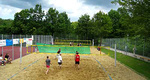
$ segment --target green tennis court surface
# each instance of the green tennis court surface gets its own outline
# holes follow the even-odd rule
[[[81,54],[90,54],[90,47],[88,46],[72,46],[58,45],[52,45],[40,43],[37,43],[37,46],[40,53],[58,53],[56,52],[60,49],[59,48],[61,49],[61,53],[75,53],[77,51]]]

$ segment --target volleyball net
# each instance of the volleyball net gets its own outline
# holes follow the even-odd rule
[[[80,54],[90,54],[90,47],[88,46],[75,46],[61,45],[54,45],[39,43],[36,44],[38,45],[31,45],[29,48],[28,46],[27,53],[39,52],[40,53],[58,53],[56,52],[60,49],[59,48],[61,49],[61,53],[71,53],[75,54],[77,50]]]
[[[58,45],[70,45],[71,44],[73,46],[81,45],[84,46],[91,46],[91,40],[67,40],[59,39],[55,39],[55,44]]]

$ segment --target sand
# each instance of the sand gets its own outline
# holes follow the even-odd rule
[[[134,71],[129,68],[118,62],[116,68],[114,65],[114,59],[111,58],[103,53],[100,56],[100,52],[95,49],[97,48],[91,47],[91,54],[87,55],[83,54],[81,55],[80,53],[81,58],[80,65],[80,69],[75,68],[74,63],[74,55],[70,54],[62,54],[63,61],[62,68],[61,70],[58,66],[57,59],[55,59],[56,54],[31,54],[26,56],[22,58],[22,64],[20,64],[20,59],[15,60],[11,63],[13,64],[8,64],[5,66],[0,66],[0,80],[4,80],[8,79],[15,80],[110,80],[109,76],[107,75],[109,74],[113,80],[146,80],[145,78],[138,74]],[[46,56],[49,55],[52,63],[49,73],[46,75],[45,73],[46,69],[45,64]],[[105,72],[95,59],[96,59],[100,62],[107,72]],[[12,75],[17,74],[14,76]]]

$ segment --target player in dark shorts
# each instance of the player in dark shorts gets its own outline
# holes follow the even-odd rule
[[[76,45],[79,46],[79,43]]]
[[[80,58],[79,53],[76,51],[75,60],[75,68],[78,64],[78,68],[79,70]]]
[[[70,46],[72,46],[72,43],[70,41]]]
[[[46,74],[48,73],[50,66],[51,62],[49,58],[49,56],[47,56],[47,58],[45,62],[46,62],[46,65],[47,69]]]
[[[6,62],[11,64],[12,59],[9,57],[8,53],[6,53],[5,58],[5,60]]]

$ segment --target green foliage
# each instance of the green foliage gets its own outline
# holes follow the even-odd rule
[[[11,34],[11,30],[12,32],[11,27],[13,20],[7,19],[1,19],[0,17],[0,34]]]
[[[101,38],[109,36],[109,35],[112,31],[112,23],[110,17],[106,14],[100,11],[101,12],[96,13],[92,19],[93,25],[92,29],[94,30],[92,31],[95,35],[96,36],[100,38]]]
[[[78,22],[72,22],[71,25],[74,30],[77,28],[78,24]]]
[[[67,14],[65,13],[67,12],[59,13],[56,9],[50,8],[49,7],[48,13],[47,11],[46,15],[42,9],[42,6],[38,4],[35,7],[35,8],[26,9],[21,11],[21,12],[16,13],[15,16],[14,21],[12,26],[13,32],[11,33],[16,34],[39,34],[50,35],[48,34],[54,35],[54,33],[57,33],[62,34],[62,33],[66,34],[70,32],[71,31],[70,28],[71,24]]]
[[[149,77],[150,71],[150,66],[149,68],[150,64],[150,63],[140,60],[137,59],[123,54],[117,52],[117,58],[116,56],[117,60],[118,61],[119,61],[123,64],[131,68],[139,73],[143,75],[149,79],[150,79],[150,75]],[[114,55],[114,51],[113,51],[106,49],[102,48],[102,52],[107,53],[105,54],[109,54],[110,57],[114,58],[115,56]]]
[[[150,28],[149,26],[150,22],[149,17],[150,19],[150,6],[147,5],[150,5],[150,1],[148,0],[121,0],[123,1],[119,0],[115,0],[111,2],[116,4],[117,4],[117,3],[123,7],[121,8],[127,11],[125,12],[129,14],[127,17],[127,15],[123,18],[127,20],[128,21],[122,23],[124,23],[124,26],[127,22],[128,24],[128,31],[126,32],[130,32],[135,33],[130,35],[132,36],[139,36],[140,34],[140,37],[148,39],[150,38]],[[130,17],[130,18],[128,17],[129,15]],[[130,19],[128,20],[126,19]]]
[[[110,10],[108,13],[108,15],[111,19],[112,23],[112,31],[110,37],[117,37],[117,38],[125,36],[124,35],[124,30],[120,24],[119,22],[120,20],[120,15],[118,11],[114,10]]]
[[[78,37],[78,39],[90,39],[88,40],[94,39],[98,41],[99,38],[121,38],[125,37],[129,34],[129,37],[141,38],[145,38],[146,40],[150,40],[150,19],[149,21],[150,15],[150,5],[150,1],[148,0],[115,0],[111,2],[117,4],[121,5],[121,6],[117,11],[115,10],[109,10],[108,15],[102,12],[101,11],[97,13],[90,19],[90,16],[87,14],[82,15],[77,22],[73,22],[71,23],[66,12],[58,13],[60,12],[53,8],[49,8],[49,9],[46,13],[42,10],[42,6],[38,4],[33,8],[27,9],[22,10],[22,11],[15,14],[14,17],[14,21],[8,21],[7,24],[5,19],[4,21],[0,19],[0,33],[7,34],[43,34],[54,35],[59,36],[63,34],[63,36],[73,35],[73,37]],[[9,32],[3,32],[7,30]]]
[[[76,34],[80,36],[78,37],[81,39],[90,39],[88,40],[103,38],[103,37],[107,37],[110,35],[108,34],[112,32],[112,23],[110,17],[106,14],[100,11],[101,12],[96,13],[92,19],[89,18],[91,17],[87,14],[82,15],[79,19],[78,22],[78,24],[75,30],[76,30]]]
[[[88,39],[88,38],[90,31],[89,26],[90,28],[89,24],[90,20],[90,16],[87,14],[85,14],[81,16],[78,21],[78,26],[76,28],[76,34],[78,34],[80,38],[81,40],[81,38],[84,39]]]
[[[57,28],[58,26],[57,30],[59,31],[55,31],[61,34],[66,34],[71,33],[72,29],[70,19],[69,19],[67,14],[65,13],[67,12],[62,12],[64,13],[60,13],[58,16],[58,24]]]
[[[47,29],[46,27],[47,31],[45,31],[49,33],[50,31],[52,35],[53,35],[56,29],[55,27],[57,27],[58,22],[57,24],[58,19],[58,15],[59,13],[56,9],[50,8],[46,14],[45,19],[46,17]]]
[[[42,9],[41,5],[39,5],[37,4],[34,9],[32,8],[29,9],[31,10],[26,9],[21,11],[21,12],[16,13],[15,16],[12,29],[13,29],[13,32],[11,33],[16,34],[21,34],[19,33],[26,34],[44,34],[44,32],[40,32],[44,29],[42,28],[44,23],[43,24],[44,11],[42,11]]]

